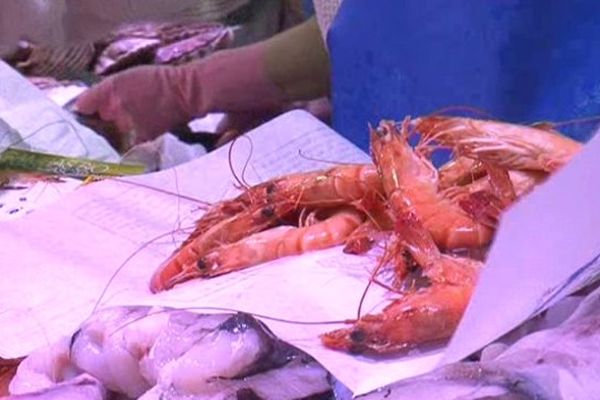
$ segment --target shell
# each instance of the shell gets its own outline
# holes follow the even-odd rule
[[[233,37],[233,30],[219,23],[191,22],[193,23],[166,23],[158,24],[146,23],[126,26],[114,32],[104,41],[99,43],[99,47],[105,46],[99,56],[94,68],[96,74],[103,76],[116,72],[134,65],[147,64],[176,64],[205,56],[219,49],[229,46]]]
[[[76,79],[91,73],[101,77],[138,65],[149,64],[179,64],[204,57],[219,49],[229,47],[233,40],[233,29],[220,23],[189,21],[191,22],[151,22],[128,24],[111,32],[105,37],[93,43],[58,48],[38,45],[24,41],[20,43],[17,50],[5,58],[6,62],[27,76],[50,77],[60,80],[67,79]]]

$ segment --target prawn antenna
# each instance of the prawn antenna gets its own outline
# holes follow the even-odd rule
[[[348,165],[348,163],[344,162],[322,159],[315,157],[310,156],[304,153],[303,153],[302,149],[298,149],[298,155],[302,158],[309,161],[313,161],[327,164],[336,165]]]
[[[366,296],[371,286],[374,282],[376,277],[380,270],[386,262],[385,252],[387,254],[387,243],[384,250],[384,256],[380,260],[376,267],[371,274],[359,301],[357,312],[357,320],[361,319],[362,309]]]
[[[147,189],[164,194],[174,196],[180,199],[188,200],[192,202],[200,204],[204,207],[208,207],[212,206],[212,203],[194,197],[183,195],[177,192],[179,190],[177,187],[177,191],[171,191],[142,183],[138,182],[131,181],[123,178],[117,177],[111,178],[111,179],[120,183],[124,183],[130,185]]]
[[[182,228],[170,231],[157,236],[144,243],[125,259],[119,266],[111,276],[102,291],[92,310],[91,315],[93,315],[98,309],[111,284],[117,276],[133,258],[150,245],[155,243],[159,240],[170,236],[176,232],[185,231],[186,228]]]
[[[490,113],[480,108],[472,106],[464,106],[456,105],[454,106],[450,106],[444,107],[434,111],[429,114],[431,116],[452,116],[453,113],[457,114],[462,113],[462,114],[466,113],[476,117],[483,117],[487,119],[493,120],[497,118]]]
[[[282,323],[298,325],[333,325],[346,324],[348,320],[307,321],[289,319],[241,310],[239,309],[223,307],[201,306],[196,306],[194,307],[170,308],[165,308],[150,312],[137,318],[130,320],[116,328],[109,334],[111,335],[115,334],[120,330],[124,329],[128,326],[151,316],[178,311],[201,311],[214,312],[241,313],[247,314],[259,319],[268,320]]]
[[[245,180],[245,174],[248,166],[250,162],[253,151],[253,143],[250,139],[245,136],[240,136],[233,139],[229,147],[228,152],[228,161],[231,172],[239,188],[249,189],[251,185]],[[233,150],[234,146],[237,142],[240,137],[248,139],[250,146],[250,153],[244,163],[244,165],[242,168],[241,176],[238,176],[233,165]]]

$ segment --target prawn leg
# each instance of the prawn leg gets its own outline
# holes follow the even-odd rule
[[[357,227],[351,235],[347,238],[343,252],[349,254],[363,254],[369,251],[373,246],[375,242],[378,231],[374,222],[370,220],[367,220]]]
[[[509,171],[502,168],[496,167],[488,163],[483,162],[488,175],[489,189],[476,191],[470,194],[458,202],[463,209],[476,220],[491,227],[496,227],[500,217],[501,213],[517,199],[517,194],[510,177]]]
[[[515,188],[510,178],[510,175],[508,170],[494,166],[488,163],[484,163],[489,179],[492,192],[501,202],[505,208],[506,207],[516,200],[517,196]]]
[[[442,166],[439,170],[439,189],[442,190],[458,186],[464,186],[480,178],[485,175],[485,170],[480,162],[476,160],[462,156],[460,156],[455,159],[450,161]]]
[[[352,204],[365,213],[367,218],[348,238],[345,243],[344,252],[348,254],[363,254],[370,250],[378,239],[386,235],[385,231],[393,231],[394,219],[390,209],[386,206],[385,202],[378,198],[368,198]]]

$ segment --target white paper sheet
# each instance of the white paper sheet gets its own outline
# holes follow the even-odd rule
[[[596,135],[573,160],[504,214],[492,248],[467,311],[445,353],[443,362],[457,361],[476,351],[581,287],[600,277],[600,213],[597,208],[600,203],[600,189],[598,185],[600,144],[600,136]]]
[[[77,123],[75,119],[65,110],[60,107],[21,75],[5,63],[0,60],[0,114],[0,118],[15,130],[18,136],[6,133],[0,126],[0,151],[7,147],[23,148],[65,156],[82,157],[103,161],[118,161],[120,157],[104,138],[87,128]]]
[[[73,191],[83,183],[79,180],[68,178],[62,178],[59,182],[49,181],[32,182],[24,179],[9,183],[11,188],[7,189],[0,189],[0,221],[13,220],[58,201],[68,193]]]
[[[22,356],[62,335],[74,332],[90,312],[114,271],[145,243],[162,235],[160,239],[145,247],[130,260],[111,283],[101,304],[154,304],[166,306],[228,308],[283,319],[308,322],[333,321],[355,318],[360,297],[376,260],[375,255],[359,256],[346,255],[338,248],[283,259],[210,280],[195,280],[158,295],[151,295],[147,289],[150,276],[186,234],[164,234],[179,228],[190,228],[198,217],[200,203],[191,199],[214,201],[236,194],[228,156],[228,148],[224,148],[189,163],[150,175],[122,179],[130,183],[113,180],[79,188],[56,204],[16,221],[0,224],[0,242],[11,244],[0,246],[0,294],[0,325],[2,329],[0,356],[8,358]],[[242,180],[252,185],[274,176],[300,171],[327,168],[334,162],[370,162],[370,157],[304,111],[293,111],[258,128],[249,135],[250,140],[242,138],[236,142],[231,152],[233,169]],[[304,325],[263,318],[264,322],[281,338],[311,354],[357,395],[409,376],[425,372],[437,363],[441,354],[439,348],[417,355],[378,361],[329,350],[321,346],[318,335],[345,325],[339,324]],[[385,302],[383,289],[374,287],[367,298],[366,311]],[[139,183],[188,197],[179,199],[172,194],[133,185]],[[250,163],[244,168],[249,155]]]

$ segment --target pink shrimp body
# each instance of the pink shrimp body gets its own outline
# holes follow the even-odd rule
[[[491,242],[493,231],[488,227],[475,221],[456,204],[442,195],[438,189],[438,172],[429,160],[415,152],[408,142],[407,121],[403,124],[402,132],[399,132],[393,122],[383,121],[377,130],[371,130],[371,138],[373,158],[379,170],[385,192],[393,210],[400,210],[408,207],[415,213],[432,235],[436,243],[446,249],[458,248],[479,247]]]

